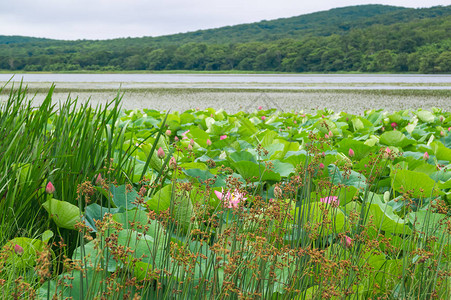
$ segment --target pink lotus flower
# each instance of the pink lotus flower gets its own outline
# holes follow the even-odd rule
[[[264,121],[266,118],[266,116],[262,116],[261,119],[262,120]]]
[[[332,205],[334,205],[338,206],[339,204],[339,200],[337,196],[327,196],[329,197],[322,198],[321,197],[320,202]]]
[[[206,142],[207,146],[211,146],[212,143],[210,139],[206,139],[208,140]]]
[[[179,139],[176,135],[174,138],[175,143],[176,142],[180,141],[179,140]]]
[[[14,249],[15,253],[18,255],[22,255],[24,251],[23,247],[19,246],[21,245],[15,244]]]
[[[429,159],[429,155],[428,152],[425,152],[423,156],[423,157],[424,160],[428,160]]]
[[[325,153],[324,150],[321,154],[323,158],[327,155]]]
[[[302,118],[306,117],[306,114],[302,114],[301,116]]]
[[[227,135],[221,135],[220,138],[220,140],[223,140],[227,138]]]
[[[320,163],[319,166],[320,169],[324,169],[324,167],[325,167],[323,163]]]
[[[264,108],[262,106],[258,106],[258,110],[262,110]]]
[[[391,125],[392,128],[394,128],[398,126],[399,125],[395,122],[392,122]]]
[[[157,156],[158,158],[163,159],[165,157],[165,153],[163,149],[161,148],[163,147],[160,147],[157,152]]]
[[[168,136],[170,136],[172,132],[170,131],[172,130],[167,129],[169,130],[166,130],[165,134]]]
[[[352,247],[353,241],[350,237],[345,235],[343,239],[342,240],[343,245],[344,247],[349,249],[350,248]]]
[[[449,133],[451,131],[451,127],[449,127],[448,130]]]
[[[46,193],[51,194],[53,194],[55,192],[55,188],[53,184],[49,181],[48,184],[47,184],[45,189]]]
[[[325,134],[325,139],[329,139],[329,135],[327,134]]]
[[[295,124],[297,124],[297,121],[295,120],[292,122]]]
[[[353,157],[355,154],[353,150],[353,149],[350,148],[349,151],[349,153],[348,153],[350,157]]]
[[[214,191],[219,200],[223,201],[224,205],[225,206],[229,208],[237,208],[240,202],[241,202],[247,199],[248,198],[245,198],[243,193],[242,193],[237,190],[234,191],[234,193],[227,192],[225,195],[223,188],[221,192],[218,191]]]

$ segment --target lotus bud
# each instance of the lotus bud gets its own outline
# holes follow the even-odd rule
[[[208,140],[206,142],[207,146],[211,146],[212,143],[210,139],[206,139]]]
[[[227,138],[227,135],[221,135],[220,138],[220,140],[223,140]]]
[[[348,153],[350,157],[353,157],[355,154],[353,150],[353,149],[350,148],[349,151],[349,153]]]
[[[157,152],[157,156],[158,158],[163,159],[165,157],[165,153],[163,149],[161,148],[163,147],[160,147]]]
[[[443,123],[444,119],[444,117],[442,116],[440,116],[440,122]]]
[[[193,146],[190,144],[189,143],[187,147],[188,151],[192,151],[193,150]]]
[[[351,248],[353,243],[352,244],[352,239],[348,236],[345,235],[343,239],[343,246],[346,248]]]
[[[275,186],[274,189],[274,196],[277,198],[281,198],[283,193],[281,188],[279,186]]]
[[[194,146],[194,141],[191,137],[190,141],[190,145],[193,146]]]
[[[171,157],[170,161],[169,162],[169,168],[173,170],[176,169],[177,165],[175,157]]]
[[[172,130],[167,129],[169,130],[166,130],[165,134],[168,136],[170,136],[172,132],[170,131]]]
[[[394,128],[398,126],[399,125],[395,122],[392,122],[391,125],[392,128]]]
[[[423,156],[423,157],[424,160],[428,160],[429,159],[429,155],[428,152],[425,152]]]
[[[262,120],[264,121],[266,118],[266,116],[262,116],[261,119]]]
[[[295,120],[292,122],[295,124],[297,124],[297,121]]]
[[[99,173],[96,178],[95,184],[97,185],[101,185],[103,180],[103,179],[100,173]]]
[[[49,181],[48,184],[47,184],[45,189],[46,193],[51,194],[53,194],[55,192],[55,188],[53,184]]]
[[[327,134],[325,134],[325,139],[329,139],[329,135]]]
[[[321,154],[323,158],[327,155],[325,153],[324,150]]]
[[[325,167],[323,163],[320,163],[319,166],[320,169],[324,169],[324,167]]]
[[[258,110],[262,110],[264,108],[262,106],[258,106]]]
[[[15,244],[14,249],[15,253],[18,255],[22,255],[24,251],[23,247],[19,246],[21,245]]]
[[[333,134],[330,130],[328,134],[330,138],[331,136],[332,138]]]

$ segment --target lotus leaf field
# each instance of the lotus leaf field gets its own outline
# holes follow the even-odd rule
[[[357,115],[325,110],[312,114],[277,111],[268,107],[255,107],[255,111],[232,114],[212,109],[162,112],[150,109],[123,111],[120,95],[104,107],[92,107],[69,98],[65,103],[52,104],[53,86],[41,106],[34,108],[25,88],[21,86],[11,91],[8,101],[0,104],[0,207],[1,211],[0,294],[2,299],[160,299],[448,299],[450,292],[451,113],[440,109],[388,112],[373,110]]]

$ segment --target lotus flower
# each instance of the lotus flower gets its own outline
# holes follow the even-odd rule
[[[170,136],[172,132],[170,131],[172,130],[167,129],[169,130],[166,130],[165,134],[168,136]]]
[[[263,122],[266,118],[266,116],[261,116],[261,120],[263,120]]]
[[[349,153],[348,153],[350,157],[353,157],[355,154],[353,150],[353,149],[350,148],[349,151]]]
[[[55,192],[55,188],[53,184],[49,181],[48,184],[47,184],[45,189],[46,193],[51,194],[53,194]]]
[[[425,152],[423,156],[423,157],[424,160],[428,160],[429,159],[429,155],[428,152]]]
[[[258,110],[262,110],[264,108],[262,106],[258,106]]]
[[[220,140],[223,140],[227,138],[227,135],[221,135],[220,138]]]
[[[206,139],[208,140],[206,142],[207,146],[211,146],[212,143],[210,139]]]
[[[103,179],[100,173],[99,173],[96,178],[95,184],[97,185],[101,185],[103,180]]]
[[[193,150],[193,146],[190,144],[189,143],[187,147],[188,151],[192,151]]]
[[[321,162],[319,165],[320,170],[321,169],[325,169],[323,168],[325,167],[323,163]]]
[[[187,139],[189,138],[185,135],[188,133],[189,133],[190,130],[187,130],[186,132],[182,133],[182,139]]]
[[[327,196],[329,197],[322,198],[321,197],[320,202],[332,205],[334,205],[338,206],[339,204],[339,200],[337,196]]]
[[[24,251],[23,247],[19,246],[21,245],[15,244],[14,249],[15,253],[18,255],[22,255]]]
[[[223,201],[224,205],[229,208],[237,208],[240,202],[241,202],[247,199],[243,196],[245,195],[237,190],[236,190],[232,193],[228,192],[224,195],[224,191],[222,188],[221,192],[217,191],[215,191],[216,196],[222,201]]]
[[[165,153],[163,149],[161,148],[163,147],[160,147],[157,152],[157,156],[158,158],[163,159],[165,157]]]
[[[174,138],[175,143],[176,142],[180,141],[179,140],[179,139],[176,135]]]
[[[343,246],[346,248],[351,248],[353,243],[351,242],[353,242],[351,238],[350,237],[345,235],[343,239],[342,240]]]
[[[399,125],[395,122],[392,122],[391,125],[392,128],[395,128]]]

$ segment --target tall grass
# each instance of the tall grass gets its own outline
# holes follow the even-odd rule
[[[57,106],[52,103],[52,87],[41,107],[34,107],[27,97],[26,87],[20,86],[10,92],[8,100],[0,105],[0,196],[1,222],[0,283],[3,298],[74,299],[393,299],[446,299],[450,294],[449,263],[449,210],[440,200],[430,203],[431,208],[424,216],[424,225],[389,233],[383,218],[376,218],[374,213],[382,160],[382,153],[374,153],[367,178],[378,178],[366,181],[362,191],[344,207],[340,207],[333,195],[349,192],[346,186],[337,181],[337,175],[344,181],[351,172],[351,160],[339,166],[345,175],[318,167],[328,142],[311,134],[304,164],[298,164],[296,172],[278,184],[262,180],[264,173],[271,171],[271,166],[260,161],[260,181],[243,183],[232,176],[227,168],[222,168],[215,178],[208,178],[200,183],[187,177],[179,165],[181,158],[196,155],[187,144],[173,143],[162,157],[154,155],[159,147],[167,146],[162,140],[165,118],[158,126],[143,132],[134,129],[132,124],[121,119],[120,94],[105,107],[94,108],[71,99]],[[41,205],[52,197],[77,206],[81,220],[71,229],[56,226],[57,216],[51,216]],[[214,193],[218,176],[226,177],[221,201]],[[21,250],[15,247],[22,237],[29,238],[29,247]],[[51,181],[56,190],[50,195],[44,188]],[[88,218],[97,208],[100,213],[90,225]],[[230,203],[232,197],[241,197],[235,206]],[[413,202],[407,190],[403,200]],[[329,172],[327,179],[319,179],[322,172]],[[444,216],[438,220],[434,210]],[[49,228],[54,235],[49,237]]]

